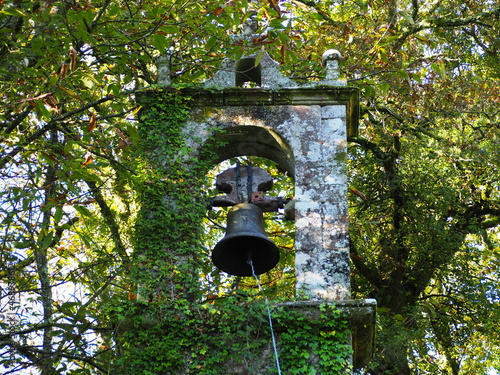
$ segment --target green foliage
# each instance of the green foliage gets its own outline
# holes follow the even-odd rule
[[[108,373],[114,350],[112,321],[105,306],[118,306],[137,295],[135,282],[124,275],[153,280],[172,280],[171,270],[183,271],[179,255],[194,267],[174,277],[186,281],[189,274],[202,274],[201,290],[217,291],[217,302],[234,289],[217,287],[224,278],[204,262],[191,256],[195,247],[206,255],[208,246],[202,244],[190,237],[176,249],[178,233],[166,233],[163,224],[183,225],[182,220],[200,221],[202,203],[191,201],[201,187],[181,164],[178,175],[165,164],[136,159],[139,135],[164,148],[176,160],[168,146],[189,154],[176,127],[188,103],[180,103],[166,119],[167,138],[153,128],[139,131],[133,94],[143,86],[156,83],[155,57],[165,52],[170,53],[174,83],[200,82],[212,75],[223,57],[261,51],[263,45],[281,65],[284,72],[299,80],[318,80],[325,74],[319,62],[324,50],[335,47],[344,55],[340,69],[351,85],[361,88],[361,136],[350,140],[350,209],[354,297],[376,296],[382,309],[377,359],[366,373],[391,374],[487,373],[488,369],[499,369],[499,338],[493,325],[498,319],[498,266],[500,209],[498,189],[499,145],[499,7],[494,1],[298,1],[250,3],[246,1],[123,1],[82,2],[60,0],[55,2],[3,1],[0,5],[0,106],[1,237],[0,276],[2,280],[1,365],[12,373],[36,369],[43,373]],[[159,211],[150,223],[166,242],[156,241],[145,226],[132,227],[138,215],[136,189]],[[237,31],[254,10],[264,37],[239,44],[232,42],[229,34]],[[266,291],[289,297],[293,292],[293,270],[285,268],[282,274],[266,275]],[[168,295],[196,297],[196,282],[192,281]],[[179,204],[180,217],[161,197],[162,191]],[[145,275],[140,272],[149,262],[158,274]],[[151,284],[153,302],[162,299]],[[134,242],[145,256],[131,253]],[[140,232],[152,243],[140,243]],[[293,253],[288,249],[283,253],[289,260]]]
[[[135,262],[133,278],[141,288],[140,294],[149,299],[165,298],[157,294],[169,290],[169,298],[190,295],[189,299],[195,299],[199,293],[197,249],[200,247],[201,223],[206,211],[206,205],[201,187],[205,185],[205,175],[211,160],[200,158],[186,144],[186,140],[181,131],[188,113],[188,100],[172,92],[154,96],[154,102],[145,104],[147,112],[138,114],[141,120],[139,128],[141,139],[138,157],[143,159],[135,188],[138,193],[141,206],[135,230]]]
[[[284,309],[275,314],[277,322],[287,330],[280,335],[280,362],[282,367],[287,374],[344,374],[350,366],[351,349],[348,343],[350,333],[347,322],[340,312],[331,306],[323,305],[319,308],[319,317],[310,317],[318,312],[313,310],[306,314],[295,311],[288,311]],[[311,363],[316,364],[311,367]]]
[[[128,312],[118,323],[120,357],[116,364],[119,374],[191,373],[202,374],[212,374],[229,373],[237,367],[251,374],[265,369],[270,373],[277,373],[271,346],[271,336],[265,302],[254,295],[246,297],[232,297],[216,304],[192,304],[183,299],[165,303],[130,303],[124,309]],[[346,322],[339,311],[327,305],[322,305],[319,312],[316,307],[295,309],[285,306],[278,307],[273,311],[274,329],[276,335],[281,369],[290,374],[314,374],[318,373],[343,374],[348,366],[350,352],[346,346],[349,335]]]

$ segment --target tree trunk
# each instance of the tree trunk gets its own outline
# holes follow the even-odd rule
[[[379,345],[384,345],[381,349],[381,354],[379,358],[377,366],[368,373],[372,375],[410,375],[411,373],[408,363],[408,347],[404,345],[391,345],[391,343],[379,343]]]
[[[46,326],[43,331],[42,348],[42,352],[39,366],[41,371],[41,375],[54,375],[55,373],[53,366],[54,361],[52,349],[52,334],[53,302],[52,288],[48,266],[48,260],[47,249],[52,245],[53,239],[48,241],[52,216],[51,208],[47,208],[43,211],[41,232],[45,232],[45,236],[40,237],[43,239],[37,244],[35,251],[35,256],[40,287],[40,291],[43,313],[43,322]],[[56,167],[48,164],[44,184],[45,188],[45,194],[44,205],[48,206],[54,198],[56,189]],[[57,133],[53,130],[51,136],[52,142],[57,143]]]

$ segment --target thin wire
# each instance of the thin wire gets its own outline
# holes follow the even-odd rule
[[[265,301],[266,305],[268,314],[268,318],[271,332],[271,335],[274,352],[276,364],[278,372],[279,375],[281,375],[281,372],[279,358],[278,353],[274,331],[271,314],[269,303],[267,298],[266,296]],[[255,272],[252,260],[250,259],[246,262],[250,265],[252,272],[253,276],[257,282],[259,289],[259,291],[262,291],[261,285],[259,280]]]

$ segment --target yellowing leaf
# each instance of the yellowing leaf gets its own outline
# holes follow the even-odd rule
[[[77,52],[75,49],[71,48],[69,51],[70,61],[70,70],[72,70],[75,68],[77,61]]]
[[[28,15],[20,10],[14,7],[9,7],[11,8],[8,8],[0,10],[0,14],[4,14],[9,16],[22,17],[27,17]]]
[[[96,113],[94,112],[93,111],[89,120],[89,124],[87,128],[87,131],[90,132],[95,129],[95,128],[97,124],[96,117]]]
[[[92,155],[89,155],[86,159],[82,164],[81,167],[85,167],[91,163],[92,163],[93,159]]]
[[[367,197],[361,192],[358,189],[351,187],[350,186],[349,191],[361,198],[362,200],[367,201]]]
[[[76,93],[71,90],[67,88],[62,86],[58,86],[58,88],[65,92],[72,97],[83,103],[83,101]]]

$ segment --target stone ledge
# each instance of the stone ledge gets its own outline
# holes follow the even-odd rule
[[[180,89],[170,88],[164,88],[160,91],[153,89],[136,92],[136,100],[142,104],[147,103],[147,99],[157,96],[162,96],[166,93],[172,93],[191,98],[190,104],[199,107],[223,107],[228,106],[232,107],[263,106],[303,105],[307,106],[316,105],[322,106],[341,105],[346,105],[347,136],[353,137],[358,135],[359,108],[359,90],[354,87],[318,86],[314,87],[290,88],[273,89],[255,88],[243,88],[205,89],[197,87]]]

